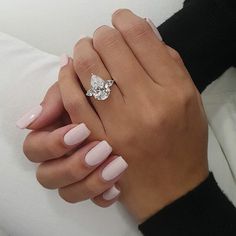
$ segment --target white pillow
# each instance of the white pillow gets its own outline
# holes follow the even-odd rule
[[[139,235],[137,227],[120,205],[117,204],[108,209],[99,208],[89,201],[80,204],[72,205],[61,200],[58,196],[56,191],[49,191],[44,189],[36,182],[35,175],[35,168],[33,164],[26,160],[22,152],[22,143],[27,131],[22,131],[16,128],[15,122],[23,112],[28,110],[33,105],[38,104],[49,86],[57,80],[59,66],[59,61],[58,57],[42,52],[18,40],[1,33],[0,34],[0,76],[1,80],[0,93],[0,148],[1,152],[0,165],[0,225],[5,231],[11,235],[24,236],[47,236],[51,235],[64,236],[68,235],[73,236],[83,235],[84,236],[106,236]]]

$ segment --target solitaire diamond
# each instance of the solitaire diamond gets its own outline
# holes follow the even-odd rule
[[[88,90],[86,94],[86,96],[94,96],[95,99],[100,100],[106,100],[109,96],[111,91],[110,87],[113,85],[114,81],[112,80],[104,80],[100,77],[96,75],[92,74],[91,79],[91,89]]]

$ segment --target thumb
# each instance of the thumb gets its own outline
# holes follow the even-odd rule
[[[16,122],[17,127],[23,129],[25,128],[33,130],[41,129],[42,128],[50,125],[55,122],[57,122],[60,117],[62,117],[63,114],[65,110],[64,109],[63,103],[61,97],[57,81],[56,83],[51,86],[47,92],[41,104],[34,108],[23,116],[23,117]]]

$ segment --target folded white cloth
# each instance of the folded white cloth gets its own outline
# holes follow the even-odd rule
[[[229,197],[233,202],[236,206],[236,157],[235,153],[236,133],[236,68],[231,68],[222,75],[221,78],[212,83],[206,90],[202,95],[210,126],[219,145],[209,149],[210,156],[209,154],[210,168],[214,171],[217,181],[224,191]],[[222,153],[221,157],[219,159],[219,153]]]

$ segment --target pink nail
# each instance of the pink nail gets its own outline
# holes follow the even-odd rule
[[[104,199],[109,201],[110,200],[114,199],[116,197],[120,194],[120,190],[119,190],[114,186],[112,187],[105,192],[103,193],[103,197]]]
[[[69,57],[65,54],[63,54],[60,59],[60,64],[61,68],[65,66],[69,63]]]
[[[161,41],[163,41],[162,37],[160,33],[154,24],[151,19],[147,18],[145,18],[146,22],[149,24],[153,31],[159,39]]]
[[[65,144],[70,146],[74,145],[79,144],[83,141],[90,135],[90,131],[86,126],[84,123],[82,123],[72,129],[65,134],[64,138],[64,142]]]
[[[90,166],[94,166],[102,162],[109,156],[112,151],[112,147],[105,141],[103,141],[98,144],[92,149],[89,151],[85,157],[85,162]]]
[[[128,166],[128,165],[124,159],[120,156],[119,156],[111,162],[104,168],[102,172],[102,176],[104,180],[109,181],[119,176]]]
[[[27,113],[20,118],[16,123],[16,126],[21,129],[23,129],[27,127],[37,119],[42,111],[42,107],[43,106],[39,105],[33,108]]]

